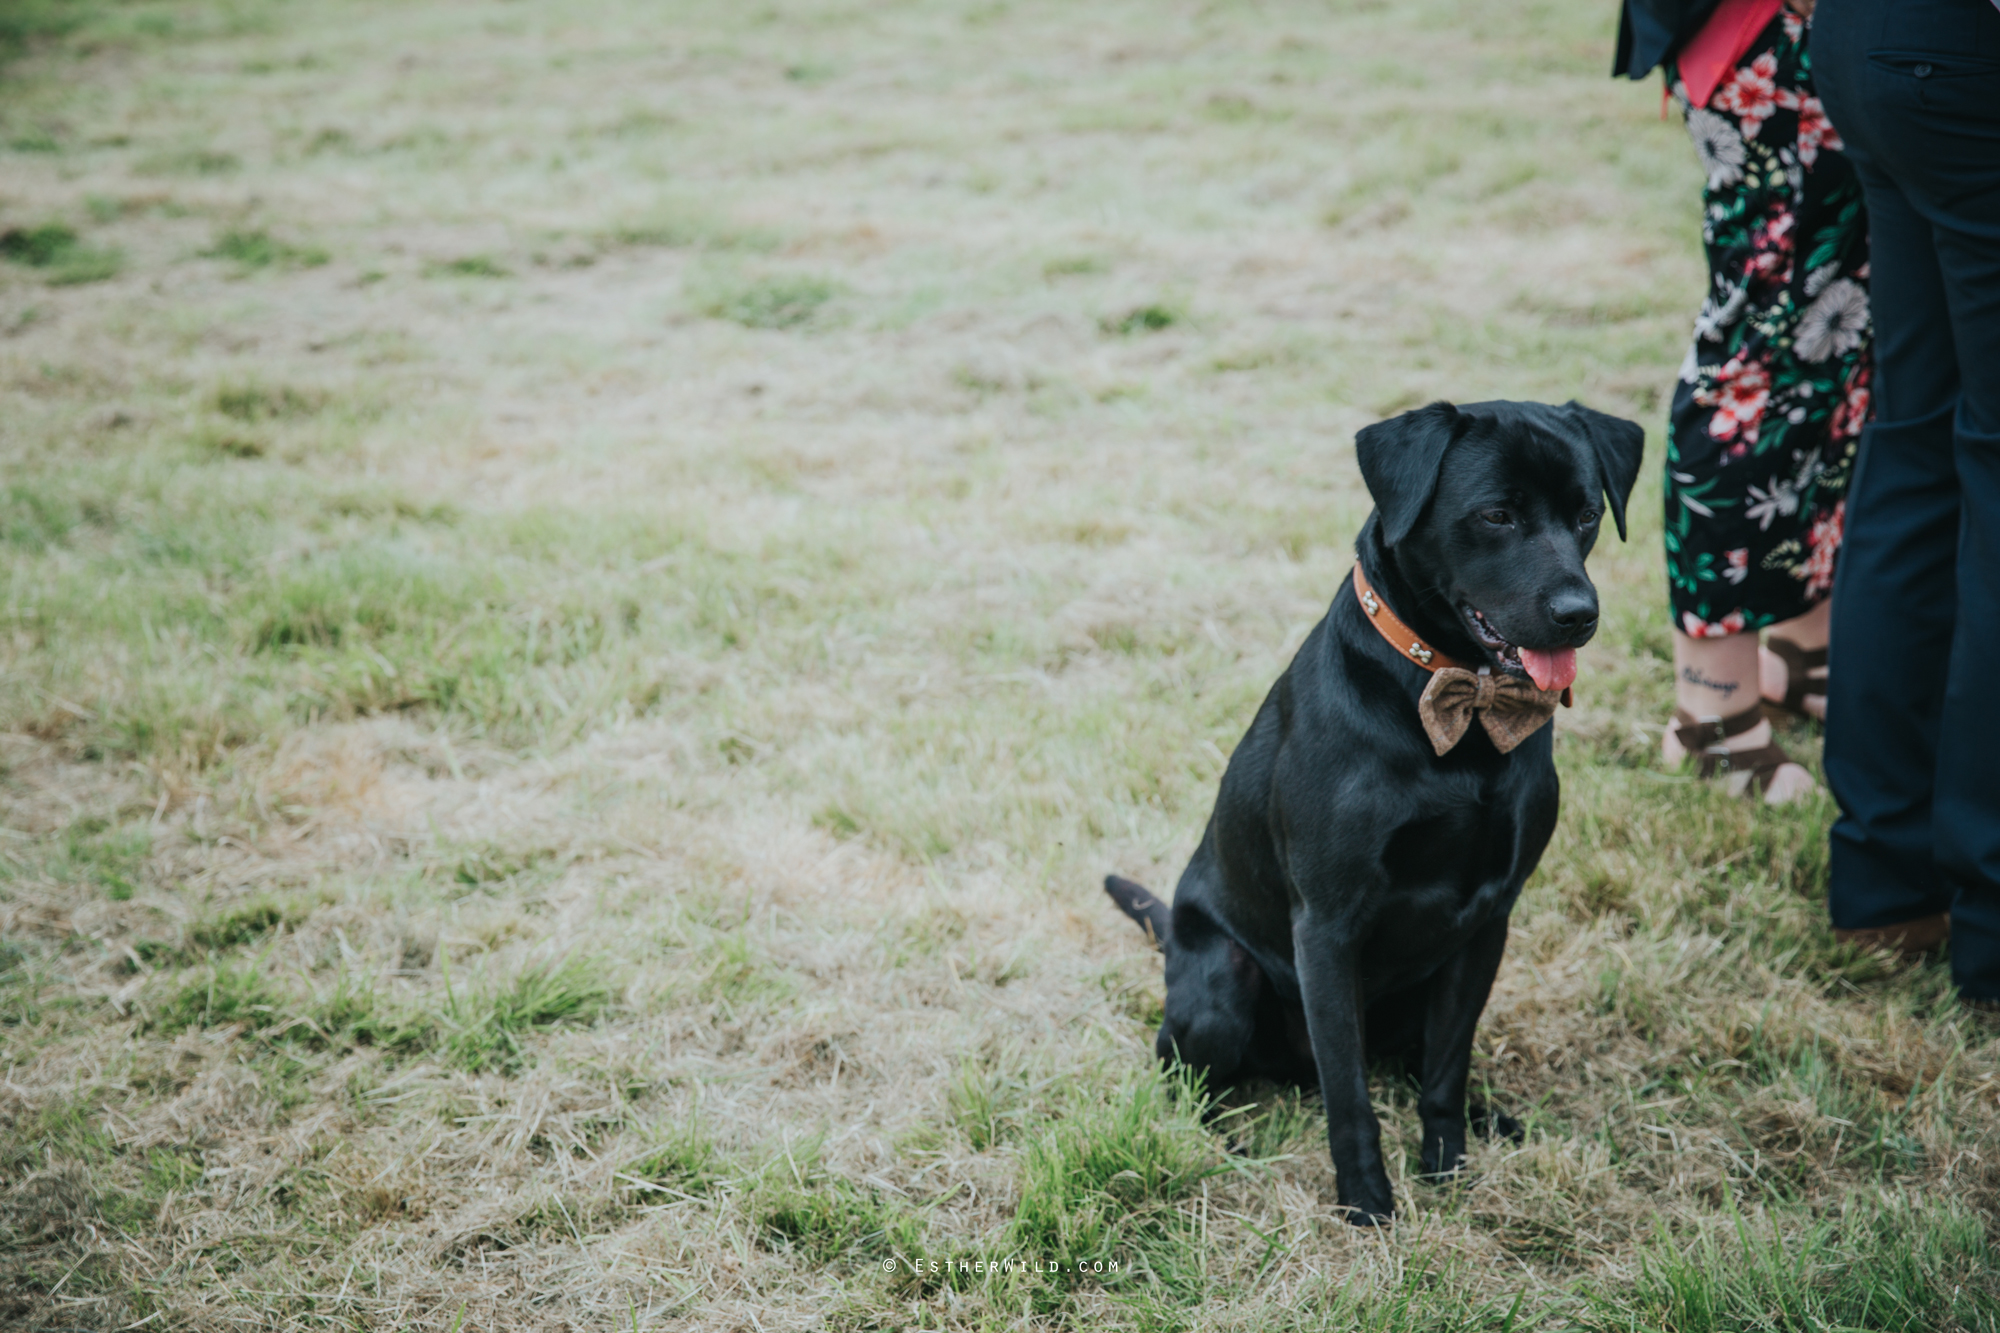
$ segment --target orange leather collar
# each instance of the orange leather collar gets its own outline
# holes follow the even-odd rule
[[[1433,648],[1405,624],[1373,589],[1358,558],[1353,571],[1353,582],[1359,603],[1378,633],[1401,655],[1429,672],[1452,668],[1477,673],[1491,668],[1480,667],[1457,660]],[[1561,692],[1560,701],[1563,707],[1572,706],[1572,689],[1566,688]]]
[[[1361,606],[1375,628],[1395,650],[1425,670],[1434,672],[1448,667],[1477,672],[1477,668],[1434,649],[1412,631],[1374,591],[1357,559],[1353,573],[1354,587]]]

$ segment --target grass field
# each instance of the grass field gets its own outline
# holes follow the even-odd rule
[[[1944,973],[1835,945],[1823,920],[1825,800],[1772,812],[1660,771],[1654,755],[1671,694],[1653,461],[1635,498],[1633,538],[1594,559],[1608,614],[1559,731],[1563,823],[1526,897],[1475,1055],[1474,1082],[1528,1125],[1523,1144],[1480,1144],[1463,1185],[1417,1182],[1414,1095],[1377,1080],[1400,1220],[1371,1235],[1338,1220],[1316,1096],[1238,1094],[1210,1128],[1150,1059],[1160,966],[1095,885],[1110,869],[1170,887],[1254,706],[1338,586],[1366,509],[1349,442],[1359,425],[1435,397],[1581,399],[1658,429],[1702,283],[1693,152],[1650,88],[1609,82],[1611,0],[1063,4],[953,1],[0,1],[0,1324],[12,1329],[735,1329],[2000,1330],[2000,1027],[1957,1006]]]

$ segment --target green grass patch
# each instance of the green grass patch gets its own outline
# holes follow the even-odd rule
[[[738,224],[715,212],[695,206],[662,206],[639,214],[606,233],[606,239],[618,245],[726,252],[769,252],[779,247],[783,237],[772,229]]]
[[[303,477],[245,468],[243,482],[223,482],[203,469],[114,459],[20,470],[0,488],[0,538],[41,569],[22,617],[43,643],[32,670],[0,676],[0,708],[18,728],[63,737],[85,756],[171,756],[174,763],[206,766],[250,738],[318,719],[414,709],[456,715],[484,736],[552,724],[564,730],[659,697],[643,644],[707,636],[700,609],[677,598],[648,611],[619,579],[596,577],[549,587],[546,544],[589,550],[621,529],[542,513],[465,529],[451,509],[366,490],[333,491],[302,502]],[[299,392],[267,386],[227,390],[220,403],[248,421],[220,413],[195,436],[195,457],[253,457],[303,409]],[[689,548],[687,592],[697,594],[726,561]],[[315,538],[281,561],[259,556],[286,531]]]
[[[1019,1137],[1029,1121],[1036,1088],[1011,1052],[1004,1052],[989,1060],[963,1060],[946,1090],[946,1110],[973,1152],[984,1152]]]
[[[251,943],[282,927],[301,918],[302,914],[267,896],[261,896],[200,921],[190,928],[187,938],[194,947],[211,951],[221,951]]]
[[[546,878],[557,868],[560,858],[556,851],[545,847],[511,848],[490,842],[484,842],[448,850],[434,870],[458,891],[492,890],[531,878]]]
[[[69,0],[10,0],[0,11],[0,49],[11,53],[29,42],[63,36],[75,30],[86,21],[88,6]]]
[[[1792,1330],[1868,1330],[1872,1333],[1989,1333],[2000,1326],[2000,1263],[1979,1214],[1954,1200],[1852,1194],[1825,1216],[1786,1229],[1772,1223],[1797,1220],[1784,1214],[1753,1220],[1729,1208],[1724,1219],[1683,1241],[1662,1234],[1640,1259],[1637,1280],[1627,1294],[1599,1293],[1595,1300],[1596,1328],[1626,1330],[1670,1329],[1677,1333],[1788,1333]]]
[[[1163,331],[1184,321],[1186,314],[1180,307],[1161,303],[1148,303],[1102,320],[1100,325],[1106,332],[1122,336],[1130,336]]]
[[[440,1033],[433,1011],[415,1002],[385,1002],[374,983],[343,967],[331,986],[315,993],[307,1002],[295,1008],[293,1015],[302,1021],[287,1031],[290,1039],[320,1050],[342,1051],[359,1048],[378,1049],[394,1059],[417,1054],[436,1046]]]
[[[33,228],[10,228],[0,233],[0,255],[15,263],[40,268],[50,267],[77,247],[79,240],[75,230],[61,224],[44,224]]]
[[[397,1060],[425,1053],[471,1073],[519,1073],[531,1060],[528,1041],[535,1032],[559,1025],[592,1022],[608,1009],[612,993],[593,963],[575,958],[526,966],[502,982],[454,977],[447,966],[439,993],[385,997],[376,984],[346,969],[311,996],[296,997],[267,976],[258,961],[207,964],[167,983],[166,998],[150,1013],[148,1027],[163,1034],[240,1025],[275,1052],[340,1051],[372,1047]],[[254,942],[284,922],[283,913],[271,905],[253,904],[218,918],[191,933],[198,947],[220,949]]]
[[[217,458],[240,460],[251,460],[265,457],[269,453],[270,445],[257,435],[237,428],[206,426],[196,430],[190,438],[190,442],[197,454]]]
[[[1051,279],[1101,274],[1109,271],[1110,265],[1100,257],[1088,254],[1057,256],[1044,261],[1042,268],[1043,277]]]
[[[644,1151],[619,1168],[628,1185],[643,1191],[650,1186],[680,1194],[702,1197],[713,1193],[725,1180],[725,1163],[721,1152],[696,1121],[690,1121],[672,1128]]]
[[[731,321],[753,329],[784,330],[800,329],[825,320],[828,306],[841,291],[840,285],[829,279],[813,275],[793,273],[746,277],[715,275],[696,285],[691,294],[696,311],[709,318]]]
[[[272,385],[251,381],[221,385],[210,395],[210,403],[215,411],[237,422],[249,423],[310,417],[324,409],[327,400],[325,393],[289,385]]]
[[[249,600],[243,622],[248,630],[247,648],[262,653],[386,643],[393,639],[418,636],[441,620],[459,621],[472,607],[469,593],[445,562],[424,559],[418,552],[357,546],[283,572]]]
[[[58,1162],[101,1163],[112,1156],[116,1147],[103,1125],[99,1108],[100,1092],[87,1088],[71,1096],[52,1099],[33,1106],[17,1105],[0,1116],[0,1182],[11,1184],[27,1172]]]
[[[1300,1090],[1273,1088],[1265,1101],[1244,1107],[1240,1116],[1233,1118],[1227,1129],[1236,1151],[1253,1160],[1272,1160],[1324,1151],[1326,1144],[1325,1119],[1315,1097]]]
[[[426,276],[439,277],[504,278],[510,276],[510,270],[497,259],[483,255],[470,255],[447,260],[429,262],[423,267]]]
[[[129,901],[141,883],[142,868],[152,850],[152,831],[144,824],[118,826],[100,817],[88,816],[71,823],[62,833],[50,870],[51,876],[61,882],[83,885],[114,901]]]
[[[271,268],[309,268],[329,263],[330,253],[322,247],[296,245],[283,241],[260,229],[230,229],[220,234],[208,249],[200,252],[203,257],[229,261],[244,273]]]
[[[155,151],[144,156],[135,163],[135,170],[142,175],[169,177],[218,177],[235,175],[243,169],[244,162],[237,154],[205,147],[185,147]]]
[[[215,964],[196,970],[194,976],[181,982],[150,1015],[149,1028],[169,1036],[187,1030],[241,1025],[254,1032],[269,1028],[281,1021],[287,1008],[287,998],[266,976],[255,962]]]
[[[1019,1196],[1008,1237],[1023,1255],[1075,1265],[1117,1262],[1109,1272],[1073,1268],[1029,1289],[1032,1301],[1043,1311],[1058,1309],[1075,1289],[1100,1285],[1116,1289],[1145,1279],[1170,1306],[1194,1300],[1205,1283],[1194,1221],[1177,1205],[1208,1180],[1237,1168],[1201,1120],[1204,1099],[1195,1086],[1148,1071],[1105,1091],[1100,1101],[1086,1092],[1050,1127],[1026,1145],[1019,1162]]]
[[[529,1058],[523,1041],[535,1030],[563,1023],[589,1022],[609,1006],[611,990],[592,964],[579,958],[530,966],[502,985],[492,987],[479,983],[454,989],[447,971],[445,1003],[439,1011],[437,1051],[447,1059],[468,1071],[516,1072]]]
[[[116,275],[123,266],[122,254],[116,249],[87,246],[72,228],[62,224],[50,223],[30,228],[11,228],[0,232],[0,257],[14,263],[41,271],[50,285],[76,285],[104,280]]]
[[[861,1267],[858,1261],[907,1256],[921,1249],[924,1235],[923,1221],[907,1204],[873,1186],[856,1183],[829,1170],[819,1158],[820,1144],[814,1142],[795,1146],[765,1168],[741,1204],[766,1246],[792,1252],[824,1265],[843,1260]]]
[[[692,993],[698,999],[733,1011],[746,1006],[770,1006],[784,1003],[798,993],[798,982],[771,957],[766,945],[741,929],[708,935],[692,952],[688,961],[700,969],[692,975]]]

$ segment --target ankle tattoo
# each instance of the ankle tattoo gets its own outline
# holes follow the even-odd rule
[[[1718,692],[1724,700],[1729,699],[1740,687],[1740,682],[1719,682],[1707,676],[1696,668],[1689,666],[1681,670],[1681,679],[1692,685]]]

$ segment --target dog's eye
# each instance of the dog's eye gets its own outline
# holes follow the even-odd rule
[[[1579,516],[1578,522],[1581,527],[1588,528],[1596,525],[1601,518],[1601,513],[1594,509],[1586,509]]]
[[[1506,526],[1512,524],[1512,517],[1509,511],[1497,508],[1483,511],[1480,516],[1487,523],[1496,526]]]

